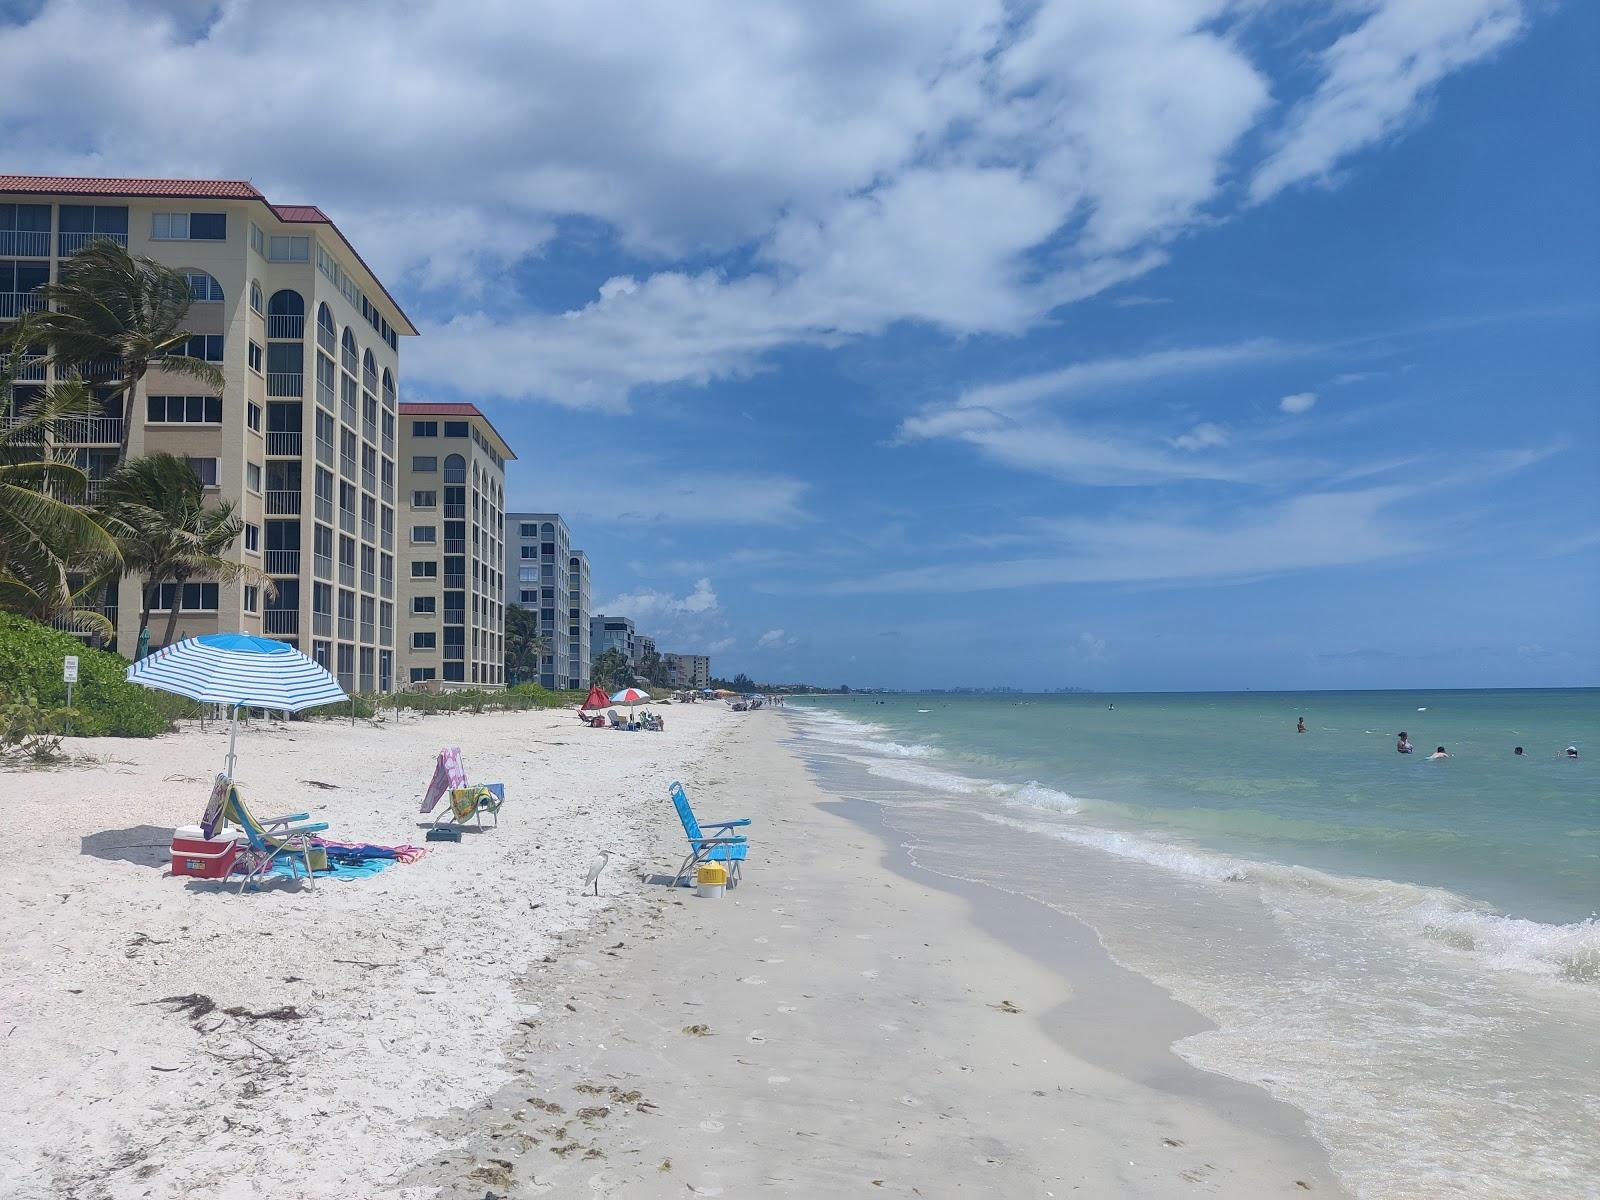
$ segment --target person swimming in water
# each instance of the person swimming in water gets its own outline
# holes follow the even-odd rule
[[[1570,759],[1577,759],[1579,756],[1579,752],[1575,745],[1570,745],[1566,749],[1565,756]]]
[[[1450,757],[1444,746],[1441,745],[1436,748],[1436,751],[1428,756],[1429,760],[1441,759]]]
[[[1521,757],[1525,757],[1524,747],[1518,746],[1514,748],[1514,756]]]
[[[1410,741],[1408,735],[1405,731],[1401,731],[1398,735],[1398,739],[1396,747],[1397,753],[1409,754],[1414,752],[1414,747]]]
[[[1307,733],[1307,728],[1303,717],[1300,717],[1297,722],[1297,733],[1302,734]]]

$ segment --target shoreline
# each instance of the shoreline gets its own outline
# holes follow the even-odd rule
[[[828,793],[784,739],[788,727],[756,715],[732,729],[717,761],[683,780],[700,814],[754,817],[744,885],[716,902],[640,880],[597,926],[529,976],[526,1000],[538,1012],[517,1040],[515,1076],[489,1103],[442,1122],[443,1140],[457,1145],[406,1180],[451,1200],[507,1195],[729,1196],[746,1194],[1071,1195],[1192,1196],[1197,1185],[1237,1196],[1344,1195],[1302,1114],[1261,1090],[1188,1065],[1170,1049],[1173,1039],[1207,1027],[1202,1018],[1110,959],[1087,926],[1023,897],[937,876],[915,865],[869,804]],[[656,825],[644,878],[675,865],[680,840],[662,782],[652,799]]]

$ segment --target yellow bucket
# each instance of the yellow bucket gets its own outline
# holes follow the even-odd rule
[[[728,871],[723,865],[715,863],[707,863],[700,866],[697,872],[696,883],[702,885],[726,885],[728,878]]]

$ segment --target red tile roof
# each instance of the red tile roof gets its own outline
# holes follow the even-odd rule
[[[278,205],[269,203],[269,207],[279,219],[287,223],[320,223],[332,225],[332,221],[319,207],[312,205]]]
[[[483,412],[474,405],[466,402],[401,402],[398,407],[401,416],[429,416],[455,418],[476,417],[481,420],[503,449],[503,457],[513,460],[517,457]]]
[[[264,196],[247,181],[137,178],[90,178],[24,175],[0,175],[0,193],[54,193],[221,199],[225,198],[265,200]]]

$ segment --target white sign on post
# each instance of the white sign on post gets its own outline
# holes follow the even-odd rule
[[[64,656],[63,681],[67,683],[74,683],[78,681],[79,665],[78,656]]]

